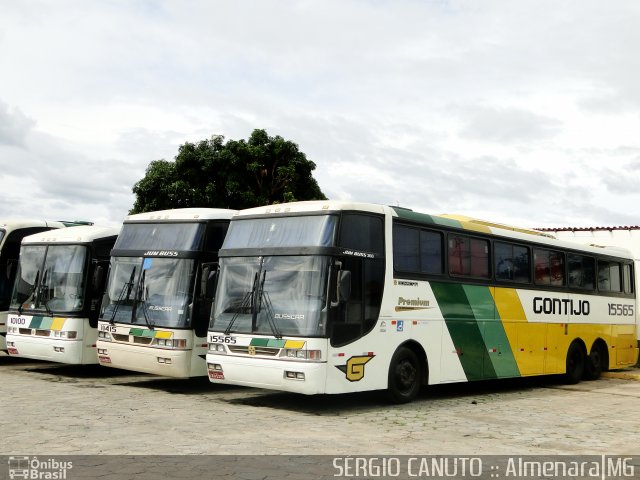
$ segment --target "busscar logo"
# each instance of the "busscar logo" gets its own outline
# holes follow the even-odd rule
[[[346,375],[347,380],[354,382],[359,381],[363,378],[365,374],[365,364],[367,363],[375,357],[372,353],[371,355],[353,356],[347,360],[346,365],[336,365],[336,367]]]

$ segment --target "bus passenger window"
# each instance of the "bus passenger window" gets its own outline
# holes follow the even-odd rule
[[[632,266],[626,263],[623,267],[623,279],[624,293],[630,294],[634,292],[633,279]]]
[[[423,230],[394,224],[393,235],[394,269],[398,271],[407,272],[431,274],[443,274],[442,239],[442,233]]]
[[[580,255],[568,254],[567,256],[568,282],[569,287],[589,290],[593,290],[595,287],[595,262],[593,258]]]
[[[476,277],[489,277],[488,253],[489,249],[488,241],[469,237],[454,235],[449,236],[449,273],[453,275],[460,275]]]
[[[419,271],[420,260],[419,255],[419,230],[414,228],[405,227],[405,226],[394,225],[393,234],[393,240],[394,268],[399,271],[411,272],[415,272]]]
[[[598,287],[599,291],[622,292],[621,283],[621,266],[618,262],[598,261]]]
[[[530,282],[530,257],[529,248],[505,243],[495,242],[495,272],[497,280],[518,282],[522,283],[526,283]]]
[[[420,262],[421,266],[420,270],[422,273],[435,274],[443,274],[442,238],[442,234],[423,230],[420,230]]]
[[[536,249],[534,252],[534,259],[535,281],[536,285],[559,286],[565,285],[564,278],[564,254],[556,251]]]

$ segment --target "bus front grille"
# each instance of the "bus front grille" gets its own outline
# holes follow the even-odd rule
[[[233,353],[243,354],[248,355],[276,356],[280,350],[279,348],[259,347],[237,346],[228,346],[229,350]],[[250,348],[251,350],[252,353],[250,353]]]
[[[122,342],[128,342],[129,340],[129,335],[126,335],[113,333],[112,336],[112,337],[115,341]]]
[[[152,343],[153,339],[154,338],[147,337],[133,336],[133,343],[137,344],[148,345]]]

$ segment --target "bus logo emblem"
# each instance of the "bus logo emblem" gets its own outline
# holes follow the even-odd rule
[[[336,368],[345,373],[346,379],[352,382],[360,381],[364,376],[365,372],[364,368],[365,364],[369,362],[375,355],[371,355],[359,356],[354,356],[348,359],[345,365],[336,365]]]
[[[254,356],[256,355],[256,350],[255,346],[248,346],[248,350],[247,351],[249,355]]]

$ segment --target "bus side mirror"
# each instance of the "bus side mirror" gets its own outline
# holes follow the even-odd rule
[[[6,276],[7,280],[11,280],[12,279],[15,272],[17,261],[12,259],[7,261],[6,270]]]
[[[218,263],[211,263],[203,264],[202,269],[202,273],[200,281],[200,295],[205,298],[210,298],[215,289],[217,283],[218,273]]]
[[[339,270],[337,276],[337,303],[343,303],[348,301],[351,295],[351,271],[347,270]]]
[[[101,292],[104,287],[104,281],[105,271],[103,265],[97,265],[94,270],[93,274],[92,283],[92,288],[94,292]]]

